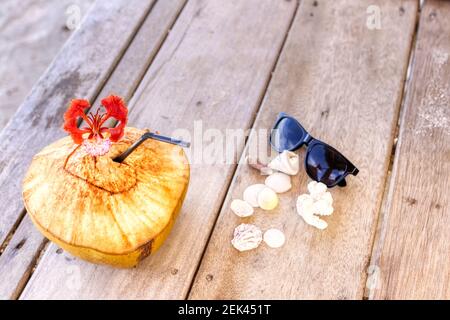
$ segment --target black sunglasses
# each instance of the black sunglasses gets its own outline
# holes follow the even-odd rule
[[[293,151],[305,145],[307,146],[307,151],[305,159],[305,165],[306,171],[309,177],[314,180],[323,183],[329,187],[333,187],[337,185],[342,187],[346,186],[345,177],[349,174],[357,175],[359,171],[354,165],[337,150],[325,143],[312,137],[301,125],[296,119],[284,113],[280,113],[271,132],[270,138],[270,143],[276,151],[281,152],[286,150]]]

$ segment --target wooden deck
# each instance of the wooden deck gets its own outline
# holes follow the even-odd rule
[[[450,299],[450,178],[450,1],[428,0],[422,5],[416,0],[301,0],[118,0],[95,2],[79,29],[73,34],[0,133],[0,245],[0,299],[7,299],[321,299]],[[82,97],[94,101],[112,92],[124,96],[130,108],[130,126],[153,128],[169,135],[179,127],[194,132],[194,121],[201,120],[205,128],[269,129],[280,110],[294,115],[316,136],[340,149],[360,170],[358,177],[350,177],[347,188],[334,188],[335,212],[328,220],[329,227],[323,232],[305,224],[295,211],[295,197],[304,192],[308,179],[303,170],[293,182],[293,191],[281,197],[280,206],[271,214],[256,214],[247,220],[263,228],[276,227],[283,229],[288,240],[282,249],[261,248],[241,254],[230,246],[233,228],[243,221],[229,211],[230,200],[239,196],[247,185],[261,181],[261,177],[244,165],[192,165],[190,187],[180,215],[168,240],[158,252],[134,269],[126,270],[91,264],[74,258],[43,238],[34,227],[25,211],[21,196],[21,182],[33,155],[49,143],[63,136],[62,116],[71,97]],[[374,4],[380,11],[380,28],[369,27],[367,21]],[[240,158],[256,141],[252,135],[246,142],[238,144],[236,157]]]

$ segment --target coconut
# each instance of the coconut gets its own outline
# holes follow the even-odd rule
[[[189,165],[183,149],[178,146],[149,139],[128,156],[122,164],[111,160],[124,151],[146,131],[126,127],[124,137],[118,142],[113,144],[104,156],[94,156],[87,154],[85,148],[78,148],[70,137],[63,138],[46,147],[34,157],[23,183],[23,197],[26,208],[33,222],[43,235],[73,255],[94,263],[102,263],[120,267],[132,267],[159,248],[170,232],[187,190],[189,179]]]

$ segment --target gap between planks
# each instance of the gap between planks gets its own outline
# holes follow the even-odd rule
[[[380,206],[379,213],[375,228],[375,232],[372,243],[371,257],[367,268],[367,273],[366,284],[363,297],[364,300],[368,300],[373,298],[375,292],[371,289],[378,284],[376,284],[378,273],[377,267],[381,248],[376,244],[382,243],[386,230],[384,225],[387,221],[387,215],[389,214],[390,204],[392,201],[394,185],[396,180],[395,177],[397,170],[395,170],[397,158],[399,157],[396,156],[399,144],[399,135],[401,127],[404,123],[406,97],[410,88],[415,59],[415,54],[417,47],[417,37],[420,26],[420,17],[422,13],[422,1],[416,16],[415,29],[411,43],[410,56],[405,78],[404,87],[401,99],[401,104],[398,116],[397,124],[394,138],[392,152],[389,160],[389,164],[383,194],[382,202]]]
[[[282,44],[279,50],[268,79],[259,99],[258,107],[253,118],[251,122],[250,130],[253,130],[254,124],[256,120],[265,97],[270,84],[272,80],[273,74],[277,66],[282,52],[285,46],[287,39],[292,27],[294,21],[297,16],[300,2],[302,0],[296,0],[296,6],[287,30],[286,31]],[[237,177],[236,174],[238,166],[237,164],[233,169],[232,176],[233,178],[229,181],[226,187],[226,191],[224,196],[219,207],[219,211],[213,224],[201,255],[195,272],[188,290],[186,294],[185,299],[189,297],[200,267],[202,261],[214,230],[221,211],[222,211],[228,194],[233,183]],[[244,147],[239,158],[241,164],[245,156],[245,151],[247,147],[247,143],[249,138],[247,136]]]
[[[93,96],[92,101],[94,101],[91,105],[89,112],[94,108],[94,106],[98,108],[99,101],[102,97],[102,93],[107,86],[113,76],[116,69],[121,64],[122,60],[135,39],[141,28],[149,16],[156,4],[160,0],[156,0],[151,4],[150,8],[145,17],[141,22],[131,37],[129,42],[110,72],[103,84],[100,85],[97,93]],[[44,236],[41,245],[38,249],[29,267],[24,274],[24,279],[19,284],[16,290],[12,295],[12,299],[18,299],[20,296],[37,267],[41,259],[45,252],[51,244]],[[22,222],[27,213],[24,208],[21,218],[11,233],[9,240],[11,240],[15,231]],[[131,88],[131,92],[130,99],[136,90],[136,85]],[[167,35],[167,32],[164,39],[155,51],[158,52]],[[139,83],[143,76],[142,74],[137,81]],[[153,60],[152,58],[147,67],[150,65]],[[7,244],[2,247],[6,250]],[[78,126],[82,126],[81,122]],[[0,250],[0,257],[2,252]]]
[[[389,202],[383,226],[383,235],[377,244],[377,250],[374,255],[379,271],[374,280],[372,290],[371,299],[444,299],[450,296],[448,281],[449,270],[448,257],[449,248],[447,240],[449,232],[448,189],[448,179],[441,178],[448,175],[448,123],[446,119],[448,108],[449,62],[450,43],[444,35],[450,28],[448,17],[450,13],[450,7],[447,2],[430,0],[426,2],[421,15],[420,26],[417,38],[416,55],[405,107],[394,166]],[[438,116],[441,122],[435,124],[425,123],[424,112]],[[434,162],[434,166],[422,165],[430,161]]]
[[[251,125],[254,113],[246,112],[238,106],[247,106],[251,104],[253,110],[257,109],[259,100],[270,73],[295,8],[296,3],[280,2],[276,5],[268,1],[262,6],[256,1],[238,3],[247,17],[252,17],[252,11],[260,8],[261,16],[252,20],[240,19],[239,11],[233,14],[231,4],[225,5],[225,14],[221,1],[202,2],[198,1],[190,1],[189,11],[174,28],[175,32],[162,47],[167,56],[159,53],[144,81],[148,89],[135,94],[140,103],[133,107],[132,116],[136,125],[144,125],[149,122],[163,124],[167,124],[165,114],[173,114],[174,108],[180,103],[186,107],[176,114],[170,127],[190,126],[193,115],[191,108],[198,108],[197,118],[203,112],[194,104],[200,99],[205,108],[212,108],[217,98],[221,98],[221,108],[203,111],[205,117],[212,122],[211,126],[224,127],[222,114],[210,115],[211,110],[234,113],[228,109],[231,105],[236,114],[228,120],[230,126],[235,122],[247,128]],[[220,182],[220,190],[209,191],[218,199],[211,199],[207,207],[199,202],[200,197],[190,197],[184,205],[185,214],[180,216],[171,237],[165,242],[165,249],[158,252],[154,258],[145,259],[139,268],[130,271],[112,270],[103,266],[91,265],[78,260],[71,260],[70,265],[82,266],[83,280],[91,279],[78,290],[69,290],[63,286],[59,286],[60,281],[68,279],[64,272],[69,266],[63,256],[59,257],[51,250],[46,254],[21,297],[26,299],[35,296],[42,296],[42,284],[47,285],[46,296],[65,297],[118,297],[152,296],[183,297],[186,293],[199,258],[213,221],[216,203],[219,207],[226,184],[221,182],[224,178],[231,179],[231,174],[218,173],[214,169],[213,181]],[[191,57],[202,60],[201,69],[196,72],[198,80],[203,80],[199,88],[190,81],[185,81],[178,87],[182,102],[173,100],[173,94],[165,95],[159,90],[166,91],[169,84],[179,77],[181,72],[192,72]],[[216,71],[218,63],[225,59],[228,63],[222,67],[222,73],[226,74],[246,66],[252,67],[243,69],[242,78],[237,84],[229,77],[221,76],[213,85],[208,79],[214,66]],[[231,51],[221,50],[216,55],[211,53],[211,49],[216,49],[224,40],[241,45],[246,49],[244,56],[238,59]],[[232,94],[223,98],[220,90],[231,85],[241,88],[238,102]],[[195,228],[207,228],[200,237],[206,239],[180,239],[180,235],[192,238],[192,233],[185,231]],[[55,272],[49,285],[46,276],[47,267],[53,268]],[[195,193],[199,188],[199,179],[193,179],[190,191]],[[212,38],[205,43],[208,49],[198,46],[199,38]],[[251,33],[239,33],[240,37],[228,38],[244,27]],[[219,22],[226,23],[232,31],[225,31],[217,27]],[[131,281],[135,286],[133,290],[124,290],[122,286],[128,287]],[[192,254],[193,246],[197,240],[198,253]],[[184,28],[194,28],[183,38]],[[158,112],[153,112],[147,107],[150,102]],[[273,22],[271,26],[267,26],[267,18],[271,18]],[[189,250],[179,248],[186,242]],[[193,14],[199,18],[190,23]],[[204,9],[200,15],[196,13],[197,9]],[[178,241],[176,250],[170,248]],[[153,273],[155,277],[148,278],[148,273]],[[188,51],[195,49],[192,57]],[[248,41],[254,41],[255,49]],[[166,57],[174,57],[169,63]],[[181,253],[190,251],[187,257]],[[108,290],[104,290],[104,285],[108,285]],[[253,56],[258,53],[256,62]],[[155,264],[154,260],[163,262]],[[186,282],[181,277],[187,277]],[[254,78],[259,79],[255,84]],[[139,120],[135,115],[140,114]],[[268,33],[261,33],[261,29]],[[214,205],[214,210],[209,209]]]
[[[416,14],[416,10],[415,6],[413,2],[407,2],[409,10],[405,11],[410,13],[406,16],[408,20],[403,25],[408,32],[408,39],[403,39],[404,45],[399,44],[402,51],[401,55],[390,55],[385,58],[393,58],[397,57],[398,59],[402,58],[397,62],[401,62],[401,68],[397,67],[398,63],[394,64],[396,67],[391,69],[395,70],[394,77],[395,75],[395,83],[390,84],[389,82],[385,84],[388,85],[385,89],[388,91],[384,92],[386,91],[382,91],[387,94],[386,92],[394,91],[395,95],[392,99],[382,100],[383,102],[378,102],[373,106],[380,106],[380,103],[382,103],[385,108],[392,103],[392,107],[395,107],[395,110],[391,112],[391,114],[387,120],[389,120],[389,125],[383,125],[381,129],[387,129],[383,131],[385,132],[388,137],[382,138],[387,141],[391,141],[391,144],[385,143],[386,142],[380,143],[380,149],[383,145],[389,147],[383,147],[382,150],[383,150],[382,155],[378,156],[378,159],[375,164],[378,167],[372,169],[377,170],[378,174],[372,174],[373,178],[380,179],[377,183],[377,188],[376,199],[372,199],[376,197],[371,194],[367,194],[367,202],[370,199],[376,200],[376,204],[373,205],[372,208],[367,208],[365,207],[361,208],[356,205],[350,207],[350,205],[345,208],[343,202],[340,206],[342,210],[341,214],[346,216],[346,209],[348,210],[347,215],[350,215],[351,212],[354,211],[356,212],[355,216],[358,217],[358,212],[370,212],[371,216],[373,211],[373,220],[366,221],[370,218],[361,217],[359,225],[355,223],[350,223],[350,220],[344,220],[346,221],[345,225],[341,223],[341,228],[345,228],[344,233],[349,235],[345,236],[343,235],[338,237],[338,234],[333,233],[333,229],[337,230],[338,225],[335,226],[335,228],[331,228],[329,231],[319,235],[319,234],[312,232],[311,229],[307,229],[302,226],[301,227],[301,230],[296,230],[296,232],[292,233],[293,231],[291,226],[289,227],[289,231],[293,237],[296,233],[298,238],[303,237],[299,234],[305,234],[304,238],[305,237],[311,237],[311,242],[315,245],[315,251],[319,249],[316,248],[318,246],[319,236],[321,239],[321,246],[325,250],[329,250],[331,258],[329,258],[325,255],[322,261],[317,257],[313,259],[313,255],[314,256],[320,255],[319,254],[311,252],[311,255],[308,254],[309,252],[305,250],[304,255],[310,259],[314,260],[314,262],[309,261],[309,264],[305,263],[302,263],[303,267],[306,269],[301,272],[308,274],[312,272],[317,275],[321,274],[321,278],[319,278],[313,283],[307,278],[300,276],[302,275],[296,276],[299,282],[294,285],[289,284],[284,287],[287,288],[283,291],[284,288],[281,287],[282,283],[277,283],[277,288],[270,288],[273,289],[270,293],[266,291],[271,287],[265,287],[259,284],[258,278],[256,274],[260,274],[262,272],[271,272],[265,275],[267,277],[271,274],[275,277],[272,279],[268,279],[267,282],[281,280],[279,270],[275,270],[270,267],[275,262],[270,260],[271,254],[267,253],[267,255],[260,253],[266,250],[262,249],[258,249],[261,250],[252,255],[247,255],[243,254],[238,256],[242,256],[246,257],[251,256],[250,261],[242,262],[239,258],[235,251],[230,252],[232,249],[224,245],[223,246],[220,244],[224,244],[227,238],[222,229],[226,227],[226,232],[232,228],[232,221],[230,222],[229,220],[236,220],[234,216],[228,219],[221,217],[227,214],[226,210],[220,213],[219,219],[216,225],[220,225],[214,230],[214,233],[209,245],[210,252],[208,259],[203,259],[201,268],[201,272],[197,272],[198,276],[196,280],[198,283],[194,285],[194,289],[190,291],[194,299],[208,296],[208,294],[221,299],[225,298],[234,298],[238,297],[242,298],[253,297],[259,297],[260,294],[262,298],[272,294],[273,297],[279,297],[281,292],[285,295],[291,297],[324,297],[345,298],[356,298],[354,297],[363,298],[363,289],[365,282],[366,278],[365,269],[365,265],[370,258],[372,241],[373,240],[374,230],[379,212],[379,209],[384,189],[385,181],[386,177],[385,172],[387,171],[390,158],[395,129],[398,121],[398,117],[401,101],[402,93],[404,86],[405,76],[407,69],[409,57],[411,50],[411,41],[407,41],[413,36],[414,32],[414,21],[415,23],[414,17]],[[293,94],[293,91],[285,91],[287,92],[282,91],[283,95],[279,93],[274,97],[270,100],[274,103],[269,102],[267,103],[271,108],[267,111],[265,115],[260,115],[261,121],[264,120],[264,126],[270,125],[270,120],[273,116],[272,114],[276,111],[280,111],[278,106],[276,106],[280,104],[280,97],[282,96],[284,97],[290,93]],[[365,163],[368,170],[373,167],[371,162],[373,158],[372,156],[368,157],[367,155],[368,151],[364,151],[364,145],[360,145],[359,148],[362,149],[357,152],[353,151],[353,156],[357,157],[359,155],[360,160],[361,164]],[[344,252],[345,247],[348,247],[349,237],[353,236],[353,231],[361,229],[362,227],[366,227],[369,229],[369,225],[367,225],[369,222],[373,224],[370,225],[370,230],[367,230],[370,234],[370,236],[366,236],[363,244],[360,245],[361,240],[356,240],[362,236],[363,236],[359,230],[355,237],[358,236],[358,237],[353,239],[356,241],[351,242],[352,245]],[[336,263],[335,259],[341,259],[345,255],[352,255],[354,251],[355,253],[354,264],[357,269],[357,273],[352,273],[352,267],[349,271],[349,266],[345,266],[348,262],[342,263]],[[398,32],[402,31],[397,28],[399,28],[396,23],[392,23],[396,18],[398,7],[396,7],[396,3],[390,4],[386,0],[385,4],[391,6],[389,11],[391,15],[391,26],[394,31]],[[326,129],[322,127],[321,128],[320,123],[324,124],[323,118],[319,121],[311,115],[318,112],[311,112],[311,114],[305,113],[303,109],[301,110],[294,110],[301,114],[305,118],[312,118],[310,122],[316,121],[316,128],[311,130]],[[305,25],[312,28],[307,21],[310,21],[308,17],[313,17],[308,12],[304,12],[303,17],[303,22],[306,24],[301,26],[303,27],[301,28],[298,26],[297,30],[303,30],[305,29]],[[315,109],[321,106],[316,104],[318,102],[322,102],[321,97],[326,93],[317,92],[316,97],[319,98],[315,100],[311,98]],[[373,105],[373,101],[377,100],[375,99],[369,101],[366,96],[365,99],[362,100],[369,105],[364,108],[365,112],[361,115],[366,115],[367,113],[374,114],[368,110],[369,106]],[[342,238],[341,242],[335,243],[333,247],[333,240],[328,246],[326,242],[323,242],[323,238],[327,238],[325,237],[331,238],[330,241],[337,237],[340,239]],[[230,255],[230,259],[226,261],[222,261],[217,254],[213,254],[219,252],[221,252],[221,254]],[[368,70],[372,70],[375,71],[380,70],[383,66],[378,63],[371,67],[375,69],[370,69],[371,64],[367,65]],[[332,123],[328,123],[326,130],[323,130],[323,140],[327,135],[327,131],[330,136],[330,129],[332,129]],[[210,281],[207,277],[205,282],[205,277],[209,272],[218,274],[214,276],[214,281]],[[259,221],[259,223],[263,225],[265,223],[261,220],[264,218],[259,219],[256,214],[255,217],[250,219],[250,222]],[[395,43],[395,39],[390,36],[386,35],[386,39],[382,39],[388,41],[391,43]],[[354,102],[356,107],[358,104],[350,99],[349,101],[342,102],[339,98],[337,102],[343,103],[346,105],[349,103]],[[387,50],[382,51],[382,54],[379,50],[374,52],[381,57],[385,57],[384,55]],[[247,185],[252,182],[255,183],[250,177],[245,178],[245,174],[243,179],[252,180],[252,181],[246,181],[242,185]],[[280,75],[278,78],[278,82],[277,90],[281,89],[281,82],[282,77]],[[355,185],[353,185],[353,189],[358,187],[358,182],[362,181],[358,176],[355,182],[354,180]],[[313,68],[314,65],[308,64],[302,60],[299,61],[304,62],[300,65],[303,67],[307,66]],[[291,53],[290,58],[296,61],[296,60],[292,58],[296,56],[294,49],[291,48]],[[303,58],[305,60],[310,61],[312,54],[308,51],[307,57]],[[360,127],[363,125],[359,125],[359,132],[364,133],[366,127]],[[352,200],[359,200],[361,203],[361,196],[364,194],[359,193],[357,197]],[[320,268],[314,269],[314,264],[319,262],[322,267]],[[347,43],[346,40],[350,43],[354,43],[347,38],[343,38],[339,39]],[[342,197],[343,190],[336,190],[337,195],[335,196],[341,195]],[[339,217],[333,217],[333,223],[339,222]],[[364,249],[363,254],[357,250],[364,245]],[[322,45],[315,45],[319,49],[327,48]],[[341,276],[342,279],[335,277],[339,276],[339,270],[342,272],[343,276]],[[368,34],[361,30],[361,36],[367,36]],[[318,76],[315,77],[311,76],[313,81],[318,81]],[[359,282],[350,285],[351,280],[356,280]],[[302,247],[305,247],[305,243],[297,248],[297,250],[301,250]],[[342,63],[345,63],[347,59],[343,58],[337,61],[342,61]],[[335,94],[331,97],[336,99],[341,97]],[[368,150],[372,150],[374,148],[370,145],[367,145]],[[226,272],[220,272],[219,267],[221,266]],[[374,132],[369,130],[369,134],[374,137]],[[320,85],[320,83],[311,82],[312,85]],[[380,122],[377,123],[380,125],[383,123],[383,119],[379,119]],[[290,98],[284,98],[287,102],[291,102]],[[283,226],[287,228],[287,225],[281,221],[278,223],[283,223]],[[338,83],[340,77],[338,78],[335,77],[335,81]],[[295,90],[295,87],[292,83],[291,87],[292,86],[291,90]],[[346,192],[352,192],[352,189],[347,189]],[[305,102],[301,105],[306,109]],[[340,252],[339,257],[334,251]],[[317,58],[312,60],[314,64],[316,62]],[[348,92],[350,98],[353,92]],[[358,128],[358,122],[353,124]],[[342,285],[340,285],[338,280],[342,280]],[[329,15],[325,15],[324,17],[329,19]],[[360,274],[361,274],[361,278],[355,278]],[[299,285],[301,279],[304,283]],[[238,197],[239,192],[236,192],[236,197]],[[248,171],[245,167],[242,171]],[[299,256],[296,256],[297,260],[295,261],[299,260]],[[337,283],[334,287],[332,284],[337,282]],[[233,225],[235,225],[240,222],[235,222]],[[343,25],[338,24],[338,28]],[[363,97],[356,95],[360,98],[364,98],[364,95]],[[243,187],[241,186],[237,189],[242,189]],[[249,172],[250,175],[256,175]],[[285,270],[285,273],[288,274],[288,271]],[[398,3],[399,6],[402,3],[398,2]],[[364,7],[364,3],[360,5]],[[365,189],[361,185],[360,188]],[[332,273],[330,269],[334,269]],[[347,122],[352,119],[347,119]],[[277,294],[272,293],[277,291]],[[364,76],[364,72],[363,74],[359,76]],[[302,89],[307,90],[306,87]],[[333,274],[336,276],[329,276]],[[383,170],[378,170],[381,169],[381,165]],[[318,290],[312,290],[310,289],[317,289]],[[414,10],[413,13],[410,10]],[[346,219],[343,216],[342,219]],[[295,221],[289,221],[293,223]],[[338,248],[342,246],[344,248]],[[333,250],[330,250],[332,246]],[[221,251],[225,249],[225,252]],[[335,260],[329,260],[333,258]],[[348,278],[344,278],[345,275]],[[261,295],[262,293],[267,295]],[[393,63],[392,59],[390,62]],[[283,211],[282,208],[279,210]],[[299,229],[300,227],[301,224],[299,224]],[[275,253],[270,252],[274,255]],[[345,282],[346,286],[343,285]],[[290,63],[295,63],[291,61]],[[310,100],[305,100],[308,102]],[[342,131],[341,129],[337,131]],[[285,208],[287,209],[287,204]],[[310,249],[306,248],[302,248],[304,249]],[[267,289],[265,291],[262,289]],[[324,88],[327,89],[327,86]],[[349,123],[346,125],[349,126]],[[386,152],[383,151],[386,149]],[[348,198],[348,195],[345,196]],[[367,56],[367,52],[363,52],[366,53]],[[362,103],[364,106],[364,102]],[[292,107],[292,111],[294,111]],[[305,123],[307,122],[305,119]],[[365,202],[363,198],[363,202]],[[324,60],[325,58],[321,59]],[[332,92],[330,88],[331,93]],[[304,94],[307,95],[307,93]],[[363,155],[358,154],[359,153]],[[352,240],[352,238],[349,239]],[[304,243],[304,241],[301,242]]]
[[[123,61],[126,58],[128,50],[133,46],[133,42],[138,40],[137,38],[143,26],[150,17],[155,7],[162,0],[155,0],[146,16],[134,34],[126,49],[123,53],[121,57],[108,78],[103,85],[99,88],[98,93],[92,100],[93,102],[89,111],[95,112],[100,106],[99,101],[103,96],[111,93],[110,86],[114,87],[116,83],[121,81],[117,79],[113,79],[118,68],[120,68]],[[151,64],[154,60],[165,41],[171,29],[178,19],[189,0],[180,0],[181,5],[178,9],[172,22],[168,26],[159,44],[152,51],[151,58],[145,63],[145,67],[141,69],[140,73],[129,89],[130,92],[124,96],[125,101],[129,101],[133,100],[134,95],[139,84],[142,80]],[[44,238],[44,245],[39,253],[37,258],[27,279],[27,281],[30,279],[38,264],[45,253],[45,251],[52,248],[52,243],[48,242],[48,240]],[[26,282],[21,286],[21,290],[17,292],[15,298],[19,298],[26,286],[27,282]],[[128,63],[125,61],[124,66]]]
[[[99,85],[94,91],[92,95],[95,98],[99,93],[101,89],[107,81],[107,80],[111,75],[119,62],[121,57],[126,51],[126,50],[131,42],[132,41],[128,41],[125,45],[123,49],[117,54],[120,55],[113,60],[108,73],[104,76],[103,83],[99,83]],[[18,217],[9,232],[14,231],[20,223],[20,220],[22,220],[24,215],[24,211],[21,211],[18,215]],[[142,24],[145,20],[146,14],[143,19],[138,24],[134,32],[137,32]],[[87,15],[88,16],[92,14],[96,6],[92,6]],[[6,128],[2,130],[2,134],[6,132],[12,124],[11,122]],[[5,241],[2,241],[2,247],[5,247]],[[72,35],[68,42],[75,36]],[[50,67],[46,70],[46,74],[49,71]],[[16,115],[20,113],[20,109],[16,114]],[[62,51],[64,50],[65,45],[64,44]],[[6,170],[7,168],[6,166],[5,168],[0,168]],[[46,75],[44,74],[40,80]],[[79,32],[84,32],[82,31],[76,31]],[[150,10],[147,14],[151,11]],[[23,205],[22,208],[23,210]]]
[[[136,88],[142,77],[163,43],[167,36],[168,32],[173,25],[186,4],[186,0],[175,0],[167,3],[159,1],[152,2],[142,19],[137,26],[121,54],[115,60],[115,64],[110,68],[110,72],[105,81],[98,86],[97,91],[93,96],[92,101],[102,94],[107,94],[108,89],[123,89],[119,86],[120,78],[116,79],[116,73],[121,73],[122,77],[127,70],[127,62],[122,59],[130,60],[130,56],[135,56],[134,53],[130,53],[130,47],[135,50],[140,49],[142,55],[137,55],[140,59],[138,66],[143,65],[141,69],[128,73],[128,79],[132,77],[131,81],[126,83],[127,91],[124,95],[127,100],[133,95]],[[45,248],[41,245],[32,252],[32,257],[28,257],[31,261],[27,269],[23,270],[24,277],[28,280],[33,272],[37,262],[37,258],[43,255]],[[22,229],[26,227],[31,228],[23,218],[29,219],[26,215],[24,210],[19,221],[8,237],[8,243],[11,239],[19,243],[28,239],[21,234],[21,239],[14,239],[14,231],[23,224]],[[147,43],[142,49],[135,44],[138,33],[156,29],[151,39],[147,39]],[[154,13],[156,21],[163,19],[165,24],[161,24],[162,29],[146,27],[146,30],[141,31],[154,10],[155,6],[157,6]],[[21,280],[17,283],[19,287],[10,295],[13,298],[20,294],[26,284],[26,281]],[[7,250],[6,241],[2,247]],[[42,237],[43,245],[47,241]],[[135,63],[132,67],[138,68]],[[30,232],[38,232],[35,230],[30,230]],[[23,229],[21,233],[27,233]],[[37,240],[33,239],[32,244]],[[150,54],[151,59],[147,58]],[[36,237],[41,236],[37,233]],[[148,46],[150,49],[146,50]]]

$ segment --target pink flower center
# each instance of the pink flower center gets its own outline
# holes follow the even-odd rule
[[[108,139],[103,139],[98,136],[93,139],[87,139],[83,141],[82,146],[84,148],[85,152],[91,155],[92,156],[102,156],[109,152],[112,142]]]

